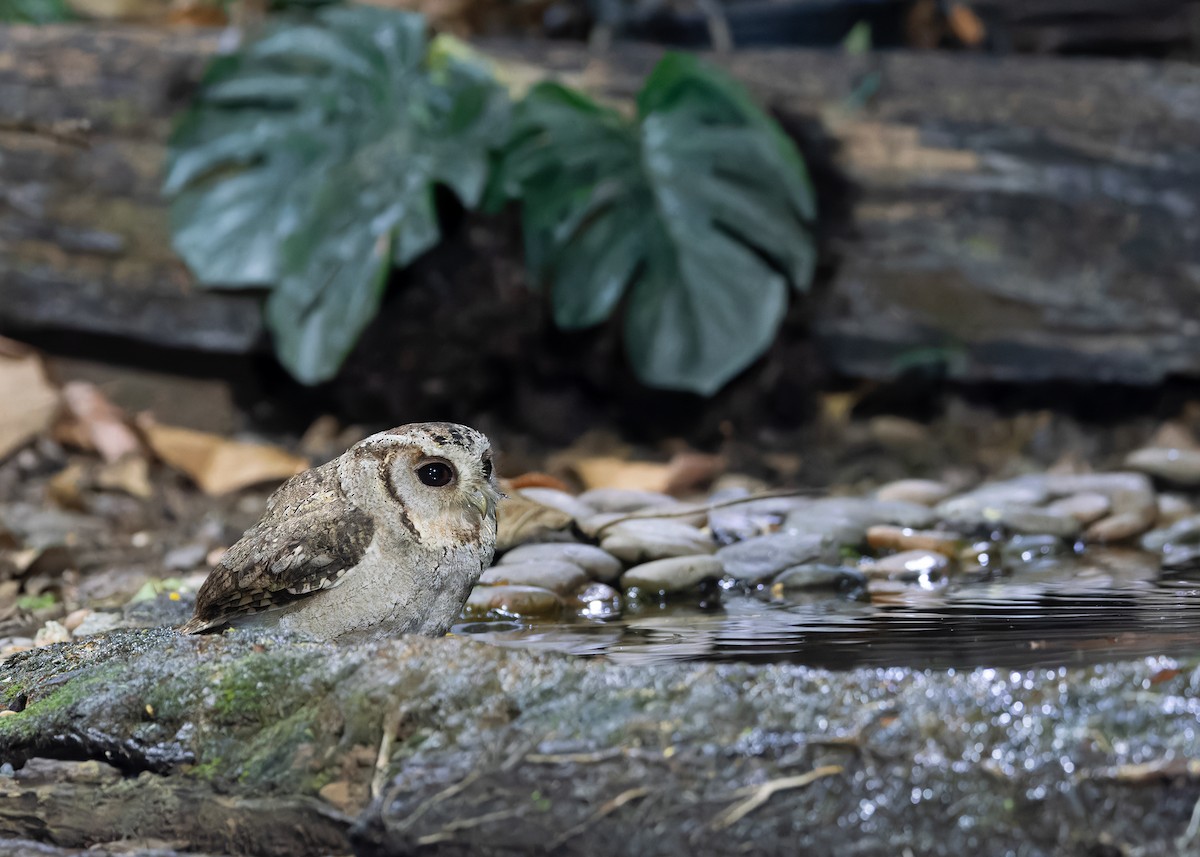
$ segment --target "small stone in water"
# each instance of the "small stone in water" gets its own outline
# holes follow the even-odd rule
[[[786,533],[775,533],[753,538],[720,548],[715,556],[724,565],[725,573],[739,580],[754,582],[773,576],[788,568],[814,560],[821,556],[825,543],[821,536],[811,535],[794,535]]]
[[[483,585],[504,585],[533,586],[550,590],[563,596],[588,582],[588,575],[583,569],[573,563],[560,560],[544,560],[502,564],[486,569],[478,582]]]
[[[854,591],[866,587],[867,577],[858,569],[822,564],[805,564],[786,569],[775,578],[772,584],[786,591],[797,590],[827,589],[842,592]]]
[[[468,597],[463,614],[468,618],[483,618],[490,614],[497,614],[505,616],[556,616],[562,611],[563,601],[553,592],[539,587],[507,585],[497,586],[476,586]]]
[[[632,567],[621,577],[621,586],[626,589],[634,588],[645,591],[661,593],[673,593],[692,589],[703,581],[719,579],[724,573],[724,568],[720,560],[710,555],[694,555],[661,559]]]
[[[1109,513],[1112,505],[1109,497],[1101,493],[1095,492],[1081,492],[1060,499],[1046,505],[1043,511],[1049,515],[1071,517],[1081,524],[1086,525],[1100,519]]]
[[[1053,514],[1044,509],[1008,506],[1001,509],[996,519],[997,523],[1018,534],[1046,534],[1064,538],[1072,538],[1080,532],[1082,524],[1075,518],[1066,514]]]
[[[944,483],[933,480],[921,479],[901,479],[882,486],[874,493],[876,498],[883,501],[897,501],[919,504],[925,506],[934,506],[951,495],[952,489]]]
[[[1200,485],[1200,451],[1180,448],[1145,448],[1131,453],[1125,460],[1125,466],[1177,484],[1191,486]]]
[[[818,537],[826,544],[847,547],[859,547],[864,541],[867,525],[839,514],[825,512],[815,514],[807,509],[799,509],[788,514],[778,534],[799,537]]]
[[[1200,542],[1200,516],[1191,516],[1178,520],[1169,527],[1153,530],[1145,534],[1141,540],[1141,546],[1146,550],[1162,552],[1178,545]]]
[[[615,557],[598,547],[581,543],[564,542],[521,545],[505,553],[497,564],[504,565],[535,561],[563,561],[572,563],[584,569],[591,577],[604,582],[612,582],[619,577],[623,569],[621,562]]]
[[[1059,538],[1049,535],[1017,535],[1000,546],[1000,555],[1005,566],[1029,564],[1045,559],[1061,557],[1072,553],[1071,548]]]
[[[886,579],[904,581],[917,581],[936,580],[945,576],[950,566],[950,560],[942,554],[927,550],[911,550],[883,557],[861,568],[869,579]]]
[[[1157,497],[1158,511],[1158,524],[1163,525],[1169,525],[1181,519],[1195,514],[1195,509],[1187,499],[1177,494],[1162,494]]]
[[[962,546],[963,536],[957,532],[926,530],[916,530],[888,525],[876,525],[869,528],[866,535],[869,546],[876,549],[899,550],[925,550],[934,551],[950,557],[956,557]]]
[[[1084,534],[1085,539],[1092,541],[1111,542],[1132,538],[1150,529],[1154,522],[1154,515],[1136,511],[1111,515],[1092,524]]]
[[[608,529],[600,545],[602,549],[624,561],[634,563],[679,556],[689,556],[702,553],[711,553],[717,548],[712,539],[693,526],[669,520],[630,520],[615,525]]]
[[[612,618],[620,615],[622,608],[621,595],[616,589],[603,583],[591,582],[580,589],[572,596],[571,601],[580,615],[589,618]]]

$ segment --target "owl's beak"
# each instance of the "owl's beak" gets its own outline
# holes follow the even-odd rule
[[[485,486],[471,492],[468,498],[469,503],[478,510],[483,519],[488,519],[494,514],[496,507],[496,498],[495,493],[490,486]]]

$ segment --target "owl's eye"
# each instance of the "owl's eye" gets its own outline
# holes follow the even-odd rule
[[[485,479],[490,479],[493,471],[493,463],[490,457],[483,459],[483,474]]]
[[[432,487],[443,487],[447,485],[454,479],[455,473],[453,468],[448,464],[441,462],[429,462],[418,467],[416,471],[418,478],[424,485]]]

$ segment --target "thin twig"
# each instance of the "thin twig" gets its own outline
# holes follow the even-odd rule
[[[819,767],[802,775],[771,780],[759,786],[740,790],[742,793],[751,792],[750,796],[745,800],[731,806],[715,818],[711,826],[712,830],[720,830],[729,827],[765,803],[777,792],[805,787],[818,779],[844,772],[844,768],[838,764]]]
[[[395,735],[405,714],[405,710],[402,706],[386,716],[382,725],[383,733],[380,743],[371,784],[371,795],[373,799],[378,799],[382,794],[386,782]]]
[[[395,828],[400,831],[405,831],[411,828],[413,824],[431,808],[439,803],[456,795],[467,789],[482,777],[484,772],[477,768],[457,783],[449,787],[427,799],[411,813],[406,816]],[[390,803],[391,795],[390,793],[386,803]],[[392,792],[396,791],[398,786],[393,786]],[[393,830],[389,824],[389,831]]]
[[[613,526],[633,520],[647,520],[686,517],[761,500],[811,496],[826,493],[821,489],[809,488],[774,490],[712,503],[686,504],[681,508],[671,507],[651,507],[628,513],[605,523],[592,532],[585,534],[594,539],[599,539],[601,534]]]
[[[546,846],[546,850],[552,852],[569,840],[582,833],[599,821],[628,803],[643,797],[650,793],[651,789],[647,787],[636,787],[623,792],[605,803],[594,813],[582,822],[566,831],[552,841]]]
[[[479,827],[492,822],[521,815],[524,811],[524,807],[517,807],[488,813],[477,817],[453,821],[444,826],[442,830],[437,833],[425,835],[416,839],[417,845],[428,845],[454,839],[457,831]]]

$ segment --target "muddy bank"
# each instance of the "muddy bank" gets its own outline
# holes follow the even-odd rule
[[[0,758],[18,768],[0,781],[0,833],[76,848],[126,836],[157,837],[182,850],[278,853],[240,825],[219,822],[202,808],[220,806],[235,816],[251,807],[291,808],[292,854],[350,850],[360,854],[683,853],[850,851],[857,854],[1068,853],[1176,853],[1196,834],[1188,827],[1200,790],[1197,774],[1200,666],[1158,658],[1086,668],[1004,672],[862,669],[838,673],[792,665],[674,664],[643,668],[496,648],[456,638],[335,647],[239,634],[194,639],[153,630],[119,632],[18,655],[0,670],[0,697],[12,713],[0,717]],[[125,818],[83,830],[71,788],[38,800],[47,778],[39,758],[104,761],[88,791],[97,807],[126,806]],[[190,810],[171,812],[167,793]]]

